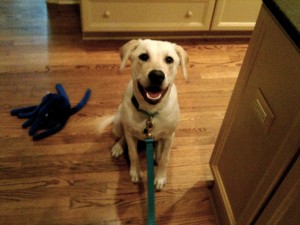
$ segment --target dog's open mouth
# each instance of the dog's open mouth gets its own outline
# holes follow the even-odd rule
[[[151,104],[157,104],[163,97],[167,91],[168,89],[168,87],[165,89],[164,90],[157,86],[151,86],[151,85],[145,88],[138,82],[138,88],[141,94],[146,101]]]

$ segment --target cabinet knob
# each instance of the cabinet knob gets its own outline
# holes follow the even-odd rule
[[[106,10],[104,13],[104,17],[109,18],[111,15],[110,11]]]
[[[186,15],[187,18],[191,18],[193,16],[193,12],[189,10]]]

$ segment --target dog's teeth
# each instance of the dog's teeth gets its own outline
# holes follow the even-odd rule
[[[162,94],[160,93],[152,93],[146,92],[147,98],[148,98],[152,100],[159,100],[160,99]]]

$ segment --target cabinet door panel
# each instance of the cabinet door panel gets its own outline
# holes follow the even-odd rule
[[[295,224],[300,221],[300,160],[299,156],[300,148],[296,156],[296,161],[292,163],[291,167],[287,173],[285,178],[272,198],[269,203],[260,216],[256,224],[259,225],[286,225]]]
[[[299,100],[300,92],[299,86],[300,82],[300,54],[284,31],[264,7],[263,7],[240,73],[221,129],[216,143],[211,162],[212,168],[218,189],[216,196],[220,196],[225,209],[221,209],[229,218],[229,224],[250,224],[265,203],[279,179],[300,145],[300,104]],[[257,92],[261,92],[268,105],[275,116],[275,120],[267,133],[262,125],[261,121],[257,119],[257,114],[254,105],[257,99]]]
[[[261,6],[261,0],[218,0],[217,2],[211,29],[218,31],[226,30],[230,31],[239,30],[253,30],[255,25],[256,20]]]

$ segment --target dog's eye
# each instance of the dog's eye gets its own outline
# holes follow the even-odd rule
[[[165,58],[165,62],[168,64],[172,64],[174,61],[174,59],[172,57],[168,56]]]
[[[145,53],[140,55],[139,54],[139,59],[145,62],[148,61],[149,57],[149,55]]]

